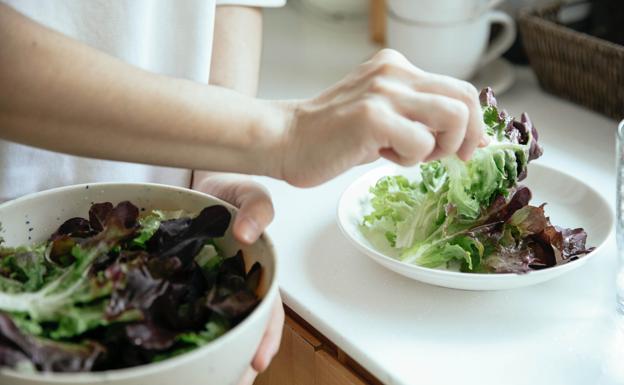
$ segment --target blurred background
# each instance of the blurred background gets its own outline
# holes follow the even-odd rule
[[[522,79],[530,79],[536,73],[540,87],[553,94],[590,108],[614,119],[624,116],[624,0],[566,1],[529,0],[289,0],[285,8],[265,9],[264,46],[261,74],[260,96],[266,98],[310,97],[341,78],[353,68],[383,47],[396,48],[416,65],[426,70],[469,80],[478,88],[491,86],[499,96],[509,91],[518,81],[518,70]],[[523,76],[522,71],[532,73]]]
[[[527,110],[539,129],[540,141],[547,150],[539,162],[561,170],[568,170],[600,190],[611,202],[615,189],[614,140],[615,120],[624,119],[624,0],[561,1],[537,0],[289,0],[285,8],[264,10],[264,38],[259,94],[263,98],[305,98],[313,96],[335,83],[381,48],[388,47],[399,50],[414,64],[426,70],[462,78],[479,88],[492,87],[501,105],[515,116]],[[296,242],[285,259],[285,270],[298,273],[283,278],[282,287],[291,297],[286,297],[286,305],[317,322],[328,330],[338,330],[338,341],[327,341],[317,334],[310,339],[300,329],[314,330],[304,319],[287,320],[282,348],[269,370],[258,378],[256,385],[290,384],[294,383],[369,384],[392,383],[387,378],[416,378],[419,366],[431,368],[394,347],[409,342],[393,340],[393,348],[382,342],[375,351],[363,349],[373,360],[366,368],[362,356],[345,354],[341,349],[365,346],[370,335],[348,339],[351,326],[340,328],[346,314],[351,314],[353,306],[343,313],[319,310],[318,303],[331,303],[332,294],[353,291],[321,276],[312,291],[301,282],[309,272],[301,267],[297,258],[301,245]],[[623,350],[624,322],[611,320],[612,296],[607,295],[604,307],[593,299],[581,304],[582,293],[597,299],[599,289],[610,293],[614,285],[607,277],[614,274],[615,251],[606,255],[612,262],[593,265],[604,271],[589,273],[593,278],[576,282],[564,296],[571,304],[565,311],[561,302],[547,306],[558,311],[550,320],[560,317],[573,332],[550,343],[539,340],[543,356],[558,357],[570,367],[564,377],[558,368],[539,366],[534,382],[522,376],[509,380],[517,383],[624,384]],[[276,198],[278,213],[295,212],[302,202],[313,201],[333,212],[333,199],[347,183],[339,181],[310,190],[294,192],[283,184],[262,179]],[[337,357],[330,369],[317,363],[298,366],[298,357],[313,357],[321,346],[329,345]],[[326,372],[341,380],[298,382],[296,373],[306,373],[301,378],[309,379]],[[319,268],[319,255],[335,256],[334,241],[330,250],[314,249],[314,269]],[[280,214],[275,223],[292,223],[297,217]],[[346,255],[340,255],[344,270],[361,269],[361,265],[348,266]],[[293,243],[292,231],[283,234],[283,244]],[[322,237],[341,237],[333,226]],[[298,202],[290,206],[280,202],[280,195]],[[563,360],[555,350],[563,346],[569,357]],[[371,374],[378,364],[391,370]],[[458,371],[466,383],[472,382],[465,371]],[[340,180],[345,181],[362,171],[357,169]],[[542,376],[550,374],[562,382],[551,382]],[[425,362],[442,362],[441,367],[448,364],[445,357]],[[499,360],[499,350],[495,351],[487,360]],[[308,346],[312,352],[300,353],[298,346]],[[549,336],[561,336],[560,324]],[[336,270],[334,258],[327,258],[331,263],[327,269]],[[465,344],[473,353],[474,339]],[[362,294],[354,289],[353,300]],[[520,304],[522,299],[506,302]]]

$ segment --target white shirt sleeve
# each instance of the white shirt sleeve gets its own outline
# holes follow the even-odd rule
[[[286,5],[286,0],[216,0],[216,6],[223,5],[239,5],[257,7],[280,7]]]

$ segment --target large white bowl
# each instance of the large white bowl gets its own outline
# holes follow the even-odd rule
[[[213,342],[182,355],[159,362],[127,369],[88,373],[22,373],[6,368],[0,369],[0,385],[84,384],[135,385],[204,385],[208,384],[223,385],[236,384],[250,363],[267,326],[272,304],[278,293],[276,275],[277,263],[272,243],[265,234],[253,246],[242,246],[231,235],[231,224],[226,233],[218,243],[227,255],[234,255],[237,250],[242,249],[248,269],[256,260],[261,263],[263,270],[259,293],[263,299],[252,313],[241,323]],[[0,219],[3,229],[0,234],[9,246],[27,244],[44,240],[66,219],[77,216],[86,217],[91,203],[109,201],[115,204],[126,199],[143,209],[185,210],[189,212],[198,212],[205,207],[220,204],[226,206],[234,216],[237,212],[235,207],[214,197],[187,189],[155,184],[109,183],[100,183],[64,187],[32,194],[0,205]],[[125,354],[121,350],[116,354]]]
[[[395,166],[386,166],[374,169],[354,181],[345,191],[339,200],[337,216],[339,226],[347,238],[362,252],[383,266],[407,277],[430,284],[451,288],[470,290],[496,290],[516,288],[535,284],[549,280],[580,267],[598,254],[612,230],[614,219],[613,213],[609,205],[598,192],[582,181],[570,175],[544,165],[532,163],[529,167],[528,176],[522,183],[530,188],[533,194],[532,204],[537,205],[546,202],[545,210],[553,224],[565,227],[583,227],[588,234],[587,245],[597,247],[594,251],[576,260],[565,264],[523,274],[474,274],[422,267],[400,261],[384,254],[373,246],[361,232],[359,226],[362,222],[363,216],[369,208],[369,190],[382,176],[402,174],[411,179],[417,175],[419,168],[403,168]]]

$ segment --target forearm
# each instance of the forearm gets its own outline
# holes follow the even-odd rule
[[[212,62],[210,70],[210,84],[225,87],[245,95],[255,97],[257,90],[259,68],[260,64],[262,36],[262,11],[258,8],[254,8],[242,6],[218,6],[216,10],[212,56]],[[212,187],[222,182],[223,177],[212,171],[206,171],[194,170],[192,188],[210,192]]]
[[[287,120],[285,111],[275,104],[258,100],[220,87],[202,85],[185,80],[169,78],[146,72],[36,24],[4,5],[0,5],[0,80],[3,90],[0,94],[0,138],[57,151],[98,158],[190,168],[271,175],[279,162],[273,155],[279,145],[282,130]]]
[[[228,6],[218,6],[216,10],[213,47],[212,64],[210,70],[210,84],[226,87],[246,95],[255,97],[257,92],[261,53],[262,49],[262,10],[258,8],[242,6]]]

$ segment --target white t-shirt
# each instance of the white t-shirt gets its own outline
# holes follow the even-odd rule
[[[30,0],[0,0],[40,23],[136,66],[156,73],[193,80],[204,84],[208,82],[216,5],[229,4],[256,6],[282,6],[287,0],[56,0],[52,1]],[[60,154],[0,140],[0,202],[33,192],[70,184],[110,181],[155,182],[189,187],[191,175],[190,170],[149,166],[138,164],[98,160]]]

